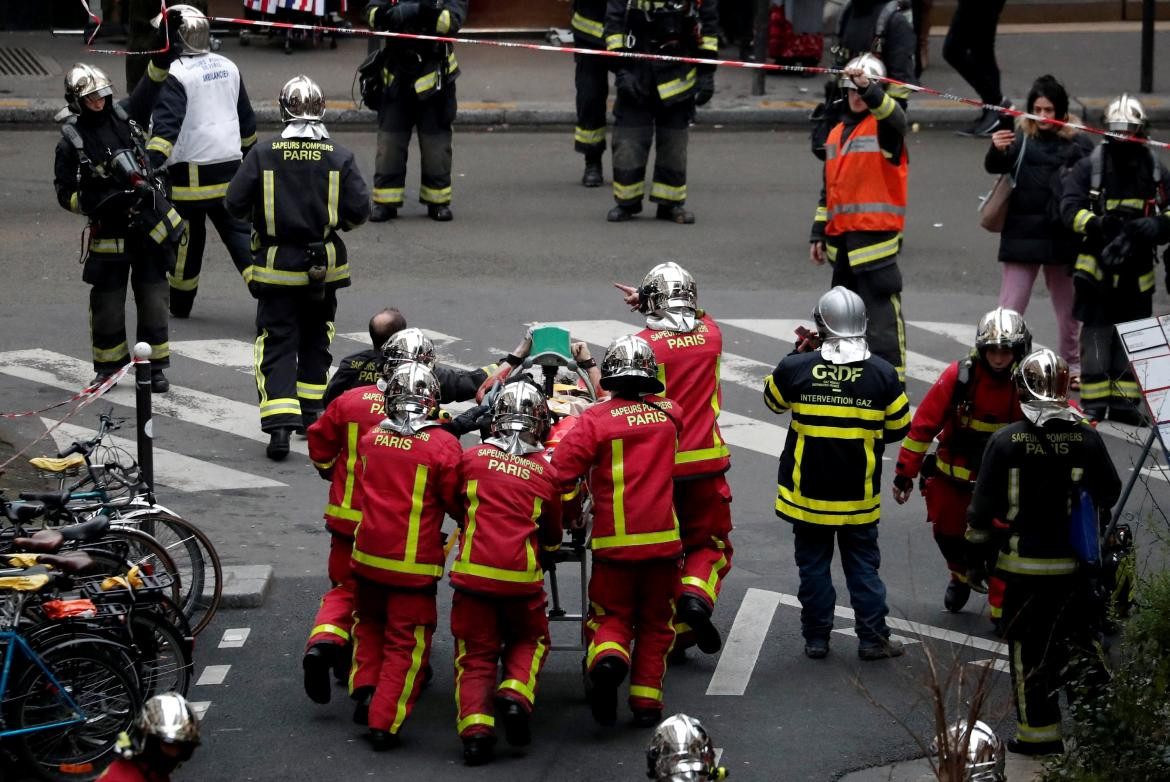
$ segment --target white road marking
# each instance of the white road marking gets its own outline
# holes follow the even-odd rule
[[[199,678],[195,683],[196,686],[218,685],[223,683],[232,665],[207,665],[203,670]]]
[[[749,588],[740,605],[706,692],[707,695],[743,695],[748,685],[781,595],[771,591]]]
[[[717,769],[720,763],[723,752],[723,748],[716,747],[714,750],[715,755],[714,760],[714,764]]]
[[[1006,659],[996,658],[968,662],[967,665],[974,667],[989,667],[996,671],[1004,673],[1010,673],[1010,662]]]
[[[268,435],[260,430],[258,406],[187,388],[173,385],[168,393],[153,395],[152,404],[156,417],[160,415],[264,443],[268,442]],[[0,373],[72,392],[82,389],[92,378],[93,370],[90,363],[64,354],[42,349],[29,349],[0,353]],[[135,394],[132,383],[125,381],[121,385],[107,392],[101,400],[135,408]],[[307,442],[302,438],[292,438],[291,450],[307,456]],[[156,442],[161,433],[156,423],[155,430]]]
[[[281,482],[194,458],[155,446],[153,450],[154,462],[154,475],[156,482],[168,487],[188,492],[241,489],[261,489],[287,486]],[[83,441],[93,436],[93,428],[70,423],[62,423],[53,431],[52,436],[59,451],[67,448],[75,441]],[[137,446],[133,440],[112,436],[107,436],[107,444],[124,449],[136,458]],[[58,422],[42,417],[41,421],[48,429]]]
[[[1157,467],[1145,467],[1141,469],[1140,474],[1152,478],[1166,482],[1170,482],[1170,475],[1167,474],[1167,468],[1159,466]],[[1132,472],[1134,468],[1130,467],[1128,471]]]
[[[905,645],[918,644],[922,642],[920,640],[904,636],[891,633],[890,639],[900,641]],[[855,629],[851,628],[835,628],[832,632],[856,638],[857,636]]]
[[[218,648],[239,648],[244,646],[250,634],[250,628],[231,628],[225,630],[222,637]]]
[[[426,336],[430,338],[437,348],[448,345],[455,342],[461,341],[461,338],[453,336],[440,332],[428,329],[421,329]],[[370,338],[368,332],[360,331],[354,332],[340,333],[336,335],[366,345],[370,345]]]
[[[893,617],[887,617],[886,621],[890,628],[907,632],[918,636],[942,640],[960,646],[974,648],[990,652],[1005,657],[1009,654],[1007,644],[955,631]],[[780,604],[800,609],[798,596],[782,593],[775,593],[778,597]],[[836,617],[853,620],[855,615],[851,608],[838,605],[834,610]]]
[[[785,427],[760,421],[756,419],[740,415],[724,409],[719,414],[720,431],[725,442],[731,445],[743,448],[776,458],[782,454],[788,431]]]
[[[976,328],[975,324],[967,324],[951,322],[906,321],[906,325],[916,327],[953,340],[969,348],[973,345],[974,341]],[[1046,347],[1034,341],[1032,349],[1036,350]],[[956,359],[961,358],[957,354]]]
[[[172,352],[185,358],[232,369],[254,377],[254,347],[253,343],[237,339],[209,339],[207,340],[194,340],[172,341],[170,345]]]
[[[211,705],[211,701],[189,701],[189,704],[196,717],[201,721],[205,718],[206,713]]]

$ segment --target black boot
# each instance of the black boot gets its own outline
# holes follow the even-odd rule
[[[151,389],[153,393],[159,394],[166,393],[170,388],[169,382],[162,369],[152,369],[151,374]]]
[[[363,726],[368,725],[368,714],[374,691],[374,687],[364,687],[357,690],[350,696],[356,701],[352,719],[354,723]]]
[[[944,606],[947,611],[954,613],[960,612],[967,603],[971,593],[971,587],[967,583],[956,578],[952,577],[946,589],[944,597]]]
[[[317,643],[310,647],[306,652],[302,660],[304,688],[307,695],[315,703],[324,704],[330,702],[331,692],[330,672],[334,662],[335,644]]]
[[[662,719],[662,709],[658,708],[634,708],[632,721],[635,726],[644,728],[657,726]]]
[[[481,733],[463,738],[464,756],[464,763],[468,766],[477,766],[485,764],[494,759],[494,746],[496,742],[495,736]]]
[[[696,644],[701,651],[707,654],[715,654],[721,647],[721,638],[718,630],[711,622],[711,610],[703,600],[692,594],[684,594],[677,602],[677,611],[679,618],[689,626],[694,634]]]
[[[397,734],[382,730],[371,728],[365,735],[366,740],[374,751],[379,752],[387,751],[395,748],[399,746],[400,740]]]
[[[597,156],[586,155],[584,172],[582,178],[582,185],[588,188],[593,188],[600,187],[604,181],[601,157],[599,153]]]
[[[270,431],[270,441],[266,450],[267,457],[274,461],[283,461],[287,456],[290,450],[290,429],[285,427],[281,427]]]
[[[531,743],[531,735],[529,714],[522,704],[511,698],[499,694],[494,700],[495,717],[503,724],[505,739],[510,746],[525,746]]]
[[[603,658],[595,664],[589,675],[592,686],[589,695],[591,711],[595,721],[604,726],[613,726],[616,722],[618,689],[628,672],[629,666],[622,659],[611,655]]]
[[[385,222],[397,218],[397,207],[391,206],[384,204],[376,203],[372,207],[369,222]]]
[[[642,207],[641,203],[629,205],[616,205],[607,213],[607,221],[612,222],[623,222],[631,220],[636,215],[642,211]]]
[[[453,220],[453,213],[448,204],[429,204],[427,208],[430,219],[440,222],[445,222]]]
[[[659,204],[657,208],[656,219],[674,222],[678,224],[692,224],[696,221],[694,214],[686,209],[682,204]]]
[[[308,428],[316,422],[320,415],[320,411],[312,410],[302,410],[301,416],[302,422],[300,426],[295,429],[295,433],[301,435],[306,434]]]
[[[173,288],[170,290],[169,303],[169,310],[172,317],[179,319],[185,319],[189,318],[193,307],[194,295],[194,291],[180,291]]]
[[[332,668],[333,675],[336,681],[340,684],[347,684],[351,667],[352,653],[352,646],[347,644],[339,649],[334,656]]]

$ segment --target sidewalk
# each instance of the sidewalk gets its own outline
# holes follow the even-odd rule
[[[929,762],[926,757],[848,773],[840,778],[837,782],[936,782],[937,778],[931,770]],[[1005,776],[1007,782],[1030,782],[1039,778],[1043,763],[1035,759],[1010,753],[1006,753]]]
[[[1139,82],[1140,24],[1120,23],[1078,25],[1004,25],[996,46],[1007,94],[1020,103],[1035,76],[1050,72],[1063,80],[1075,99],[1073,111],[1086,111],[1091,122],[1098,122],[1104,105],[1121,90],[1137,91]],[[457,123],[463,125],[562,126],[574,124],[573,62],[569,54],[464,45],[457,47],[463,73],[457,83],[460,107]],[[275,99],[283,82],[300,71],[318,80],[330,102],[329,124],[373,123],[373,112],[355,109],[350,97],[354,70],[366,53],[367,39],[343,39],[336,48],[303,46],[287,56],[277,43],[254,39],[245,47],[236,36],[226,36],[220,52],[238,64],[261,123],[274,124],[278,121]],[[122,60],[118,56],[85,54],[77,37],[54,38],[47,32],[0,32],[0,56],[23,48],[33,75],[14,74],[0,62],[0,123],[51,124],[53,115],[63,106],[61,75],[74,61],[87,61],[107,69],[116,84],[122,85]],[[822,95],[823,77],[768,74],[765,96],[751,95],[752,71],[722,67],[717,76],[717,95],[699,114],[700,123],[711,125],[783,125],[807,128],[807,114]],[[1141,97],[1155,125],[1170,122],[1170,25],[1161,22],[1155,36],[1155,94]],[[924,125],[968,124],[977,110],[945,99],[914,95],[911,102],[913,120]],[[945,28],[932,30],[931,54],[923,85],[966,97],[976,96],[940,56]],[[101,44],[116,49],[123,44],[109,38]],[[738,52],[725,48],[723,56],[734,57]]]

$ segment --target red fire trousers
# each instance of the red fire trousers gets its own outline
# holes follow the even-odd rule
[[[328,574],[332,587],[322,599],[305,649],[319,643],[345,645],[351,643],[354,605],[354,582],[350,568],[353,541],[332,534],[328,564]]]
[[[732,527],[730,504],[732,499],[729,485],[723,475],[674,482],[674,503],[683,539],[684,555],[680,592],[694,594],[714,608],[724,579],[730,570],[733,550],[729,537]]]
[[[944,476],[933,476],[926,481],[925,496],[928,521],[932,524],[934,538],[954,578],[965,581],[967,570],[964,539],[967,523],[967,513],[972,497],[972,489]],[[994,576],[989,579],[988,602],[992,619],[999,618],[1002,614],[1004,583]]]

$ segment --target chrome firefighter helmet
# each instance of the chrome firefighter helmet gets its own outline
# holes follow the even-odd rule
[[[842,70],[858,68],[862,70],[869,79],[876,81],[886,77],[887,73],[885,66],[877,56],[871,53],[863,53],[847,62]],[[839,86],[845,89],[858,89],[849,76],[841,75],[838,81]]]
[[[665,262],[655,266],[645,275],[640,288],[640,310],[647,315],[647,326],[653,329],[689,332],[694,329],[698,300],[697,283],[688,271],[675,262]]]
[[[724,772],[716,767],[714,746],[702,724],[695,718],[680,713],[667,718],[655,729],[646,751],[647,767],[647,777],[658,782],[705,782],[722,778]]]
[[[1005,347],[1012,349],[1014,361],[1018,362],[1031,351],[1032,337],[1023,317],[1016,311],[1002,307],[998,307],[983,316],[980,320],[976,331],[975,347],[981,357],[986,349],[992,347]]]
[[[545,394],[529,379],[525,377],[516,381],[505,384],[496,396],[491,406],[491,434],[486,441],[514,455],[520,455],[541,451],[550,426],[550,413]]]
[[[1051,350],[1044,347],[1029,354],[1017,364],[1014,377],[1020,400],[1021,410],[1026,418],[1037,426],[1044,426],[1049,420],[1060,419],[1076,422],[1084,417],[1068,403],[1069,369],[1065,360]]]
[[[209,53],[211,46],[211,37],[209,20],[203,12],[193,6],[186,4],[176,4],[168,7],[166,11],[177,11],[181,19],[179,24],[178,37],[182,45],[181,55],[197,55]],[[151,23],[156,29],[164,23],[162,13],[153,18]]]
[[[382,375],[387,378],[399,366],[405,363],[414,362],[433,369],[436,363],[436,355],[433,342],[419,328],[404,328],[395,333],[383,346],[383,362]]]
[[[387,377],[379,381],[378,385],[384,396],[384,409],[386,417],[380,424],[382,428],[405,434],[413,434],[423,428],[437,424],[431,417],[440,401],[440,386],[431,369],[420,363],[409,362],[396,367]]]
[[[318,84],[306,75],[300,74],[288,80],[280,90],[279,103],[282,123],[297,121],[318,122],[322,120],[326,109],[325,99],[322,91]]]
[[[866,338],[867,316],[864,302],[856,293],[842,286],[836,286],[820,297],[813,313],[821,343],[820,351],[823,358],[836,365],[851,363],[866,359],[871,355]]]
[[[140,755],[147,751],[148,743],[153,740],[163,744],[175,745],[192,751],[201,742],[199,721],[187,700],[180,693],[168,692],[149,698],[132,724],[130,730],[119,739],[118,748],[123,757],[130,758]]]
[[[985,722],[977,721],[971,726],[968,734],[968,722],[964,719],[948,727],[944,747],[940,747],[937,739],[931,742],[930,753],[941,761],[945,755],[962,752],[964,743],[966,744],[966,774],[963,782],[1004,782],[1006,758],[1004,744]]]
[[[105,72],[95,66],[82,63],[76,63],[66,71],[64,79],[65,99],[69,109],[75,113],[80,114],[83,108],[83,99],[90,96],[99,97],[111,96],[113,92],[112,84]]]
[[[1129,134],[1136,134],[1144,128],[1147,118],[1147,114],[1142,104],[1136,97],[1123,93],[1110,102],[1104,111],[1104,122],[1108,130]]]
[[[600,367],[601,378],[600,383],[604,390],[632,389],[640,393],[659,393],[665,389],[658,377],[658,365],[652,349],[647,340],[635,335],[628,335],[617,338],[607,349]]]

